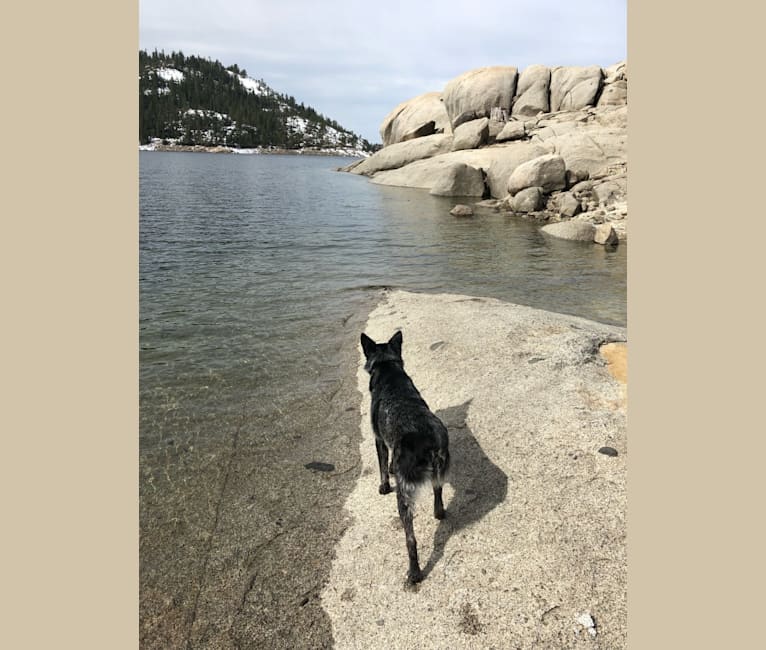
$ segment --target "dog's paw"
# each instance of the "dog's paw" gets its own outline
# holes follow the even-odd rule
[[[418,569],[417,571],[409,570],[407,576],[407,585],[414,585],[422,581],[424,577],[422,572]]]
[[[389,493],[393,491],[392,490],[390,483],[381,483],[379,486],[379,494],[384,495]]]

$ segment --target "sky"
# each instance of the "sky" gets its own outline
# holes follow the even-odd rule
[[[245,69],[250,77],[262,79],[276,91],[291,96],[372,142],[380,142],[379,127],[385,116],[400,102],[429,91],[441,91],[449,80],[469,70],[489,65],[512,65],[522,71],[527,65],[610,65],[627,58],[627,0],[590,0],[580,3],[563,0],[388,1],[384,3],[353,0],[140,0],[139,48],[147,50],[181,51],[186,55],[203,56]]]

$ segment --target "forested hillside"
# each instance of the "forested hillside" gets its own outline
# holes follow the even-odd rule
[[[173,52],[169,54],[156,50],[150,54],[142,50],[139,54],[139,137],[141,145],[160,140],[167,144],[215,146],[219,145],[238,148],[273,147],[288,149],[354,149],[372,151],[379,148],[291,96],[276,92],[263,81],[252,78],[235,64],[225,67],[219,61]]]

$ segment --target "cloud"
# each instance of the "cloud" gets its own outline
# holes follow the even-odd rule
[[[441,90],[446,82],[465,71],[487,65],[514,65],[521,69],[536,62],[551,65],[609,65],[626,57],[626,0],[593,0],[587,3],[541,0],[464,2],[456,0],[410,2],[392,1],[383,5],[347,0],[308,1],[300,0],[225,0],[215,3],[181,0],[140,0],[140,46],[145,49],[173,50],[217,59],[226,65],[235,63],[281,92],[289,94],[370,140],[379,142],[378,127],[384,116],[399,102],[427,91]]]

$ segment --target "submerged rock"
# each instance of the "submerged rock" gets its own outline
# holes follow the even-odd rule
[[[564,239],[575,241],[594,242],[595,226],[592,224],[584,221],[570,220],[545,225],[540,230],[549,235]]]
[[[473,210],[470,206],[463,204],[458,204],[451,209],[450,212],[451,215],[459,217],[467,217],[473,215]]]

